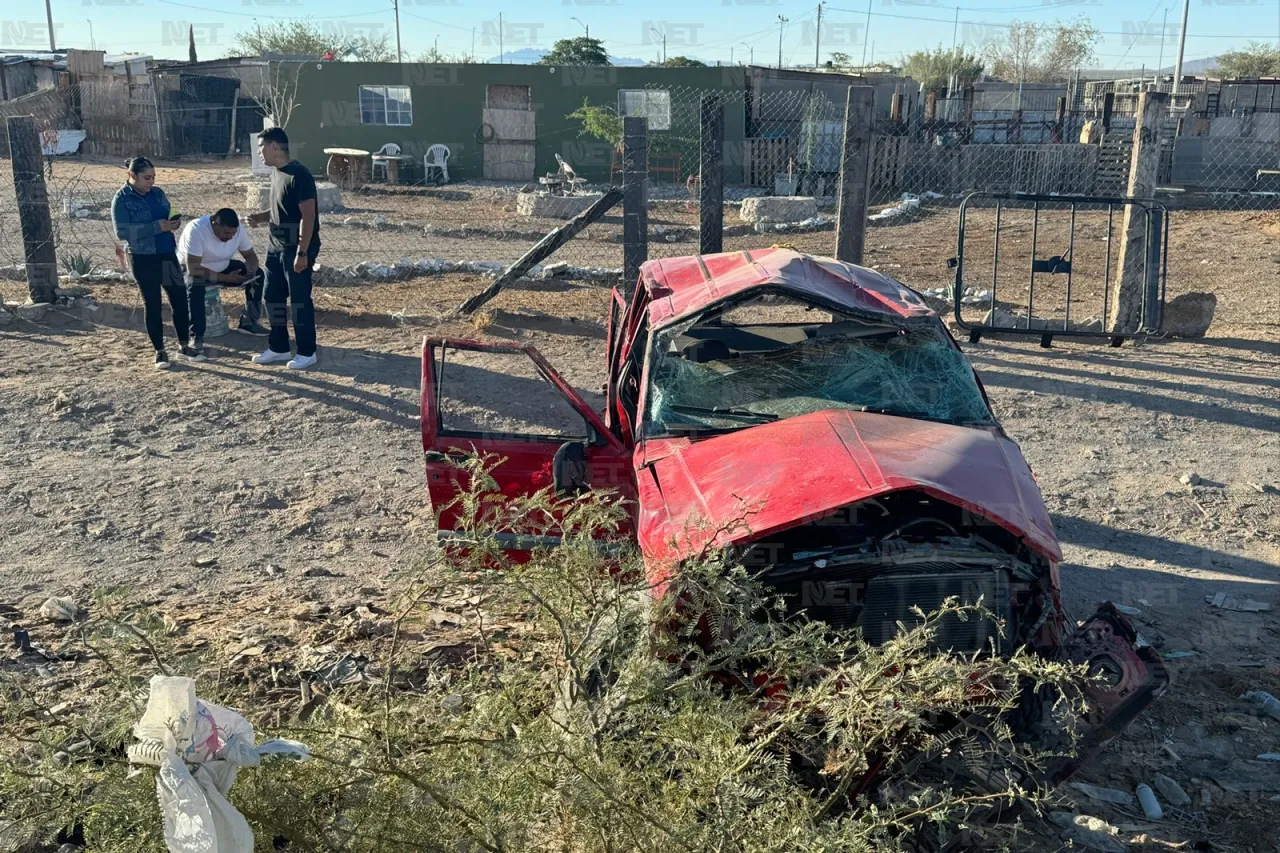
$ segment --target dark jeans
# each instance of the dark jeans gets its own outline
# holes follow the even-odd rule
[[[240,319],[240,327],[260,323],[262,316],[262,304],[265,274],[260,268],[254,277],[244,282],[245,308]],[[193,336],[203,337],[205,333],[205,291],[207,286],[232,287],[237,285],[215,284],[193,276],[190,288],[190,300]],[[236,259],[231,259],[223,273],[247,273],[247,267],[243,261]]]
[[[263,311],[262,303],[264,291],[265,275],[264,271],[260,268],[255,275],[244,283],[245,307],[240,319],[240,326],[255,325],[260,323]],[[229,263],[226,273],[236,272],[247,273],[247,268],[244,261],[233,259]]]
[[[191,298],[175,253],[171,252],[162,254],[145,255],[129,254],[132,271],[143,298],[145,323],[148,335],[154,348],[159,351],[164,349],[162,292],[167,296],[172,309],[174,325],[180,344],[185,346],[189,342],[188,330],[191,326]],[[205,318],[202,298],[198,308],[201,327]]]
[[[316,351],[316,336],[312,290],[312,274],[317,253],[308,253],[308,267],[302,274],[293,270],[296,246],[280,252],[270,251],[266,259],[267,280],[265,290],[265,303],[270,325],[269,349],[278,353],[290,352],[288,324],[291,313],[298,356],[314,356]]]

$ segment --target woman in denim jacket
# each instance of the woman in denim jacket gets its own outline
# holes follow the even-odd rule
[[[187,360],[203,361],[202,342],[197,336],[194,347],[188,345],[191,316],[188,291],[176,254],[175,233],[182,227],[180,218],[171,214],[170,203],[162,190],[155,186],[155,168],[147,158],[140,157],[127,161],[128,179],[112,200],[112,219],[116,236],[125,242],[133,274],[143,297],[146,328],[155,352],[155,366],[159,369],[169,368],[169,363],[163,340],[162,290],[170,302],[182,357]]]

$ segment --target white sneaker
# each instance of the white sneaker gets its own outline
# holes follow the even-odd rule
[[[252,362],[256,364],[271,364],[291,361],[291,355],[289,352],[279,353],[268,348],[268,349],[261,353],[252,357]]]
[[[296,370],[304,370],[313,367],[317,362],[317,356],[303,356],[299,355],[288,361],[286,368]]]

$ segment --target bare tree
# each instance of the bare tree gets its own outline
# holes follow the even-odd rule
[[[297,105],[296,99],[301,63],[293,62],[269,62],[257,87],[251,88],[249,94],[258,105],[275,125],[282,128],[287,128],[292,111]]]
[[[1051,82],[1066,79],[1071,70],[1087,63],[1093,58],[1096,45],[1101,40],[1101,34],[1091,22],[1082,17],[1070,22],[1057,21],[1051,24],[1020,21],[1011,22],[1002,36],[990,38],[982,47],[991,75],[1010,81],[1037,82]]]

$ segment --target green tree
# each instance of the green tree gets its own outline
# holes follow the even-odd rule
[[[661,62],[648,63],[657,67],[668,67],[672,68],[683,67],[707,67],[706,63],[696,59],[682,56],[675,56]]]
[[[537,64],[544,65],[575,65],[606,66],[610,65],[608,54],[601,40],[585,37],[557,40],[550,51],[539,60]]]
[[[195,64],[198,60],[196,47],[194,37],[193,25],[189,25],[189,31],[188,35],[189,41],[189,61]]]
[[[1010,22],[1003,35],[988,40],[982,47],[991,75],[1010,81],[1051,82],[1066,79],[1072,70],[1090,62],[1094,57],[1096,47],[1103,35],[1088,19],[1082,17],[1068,22],[1039,23],[1019,21]]]
[[[591,136],[607,142],[616,147],[621,145],[623,134],[623,123],[615,108],[610,105],[593,105],[585,98],[582,106],[565,117],[583,122],[583,128],[580,132],[579,136]]]
[[[370,62],[394,61],[396,55],[389,45],[389,38],[387,34],[346,37],[339,33],[326,32],[314,22],[302,19],[272,21],[266,24],[255,22],[252,28],[238,33],[230,55],[237,56],[258,56],[266,54],[319,58],[331,53],[336,60],[352,60]]]
[[[907,55],[903,60],[903,74],[930,88],[935,88],[946,84],[951,75],[958,75],[962,84],[968,83],[980,76],[984,67],[980,58],[969,53],[961,47],[947,49],[940,46],[931,50],[920,50]]]
[[[1250,78],[1280,75],[1280,49],[1264,42],[1250,42],[1245,48],[1225,52],[1217,57],[1217,64],[1223,78]]]

